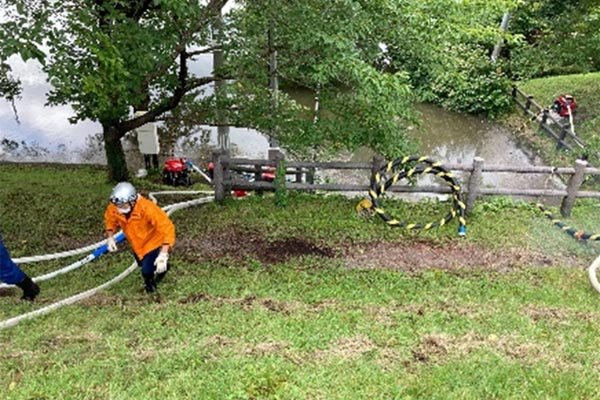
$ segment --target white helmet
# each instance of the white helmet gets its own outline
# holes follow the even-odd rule
[[[133,185],[128,182],[120,182],[114,187],[110,196],[110,201],[115,204],[121,204],[135,201],[137,198],[137,192]]]

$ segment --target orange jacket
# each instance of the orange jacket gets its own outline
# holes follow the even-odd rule
[[[139,195],[135,205],[128,218],[119,212],[117,208],[113,203],[109,204],[105,212],[104,217],[106,231],[114,233],[118,227],[122,229],[136,256],[140,259],[153,250],[165,244],[172,248],[175,242],[175,229],[174,225],[165,212],[157,204]]]

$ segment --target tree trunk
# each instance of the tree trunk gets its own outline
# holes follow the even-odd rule
[[[279,144],[277,138],[277,128],[274,124],[274,118],[277,114],[278,102],[278,92],[279,88],[277,58],[277,51],[274,44],[274,24],[271,18],[268,34],[269,60],[269,74],[270,78],[269,87],[271,91],[271,128],[268,137],[270,148],[279,148]]]
[[[102,124],[103,128],[103,136],[105,144],[105,148],[108,170],[108,177],[110,181],[116,182],[127,181],[129,177],[129,175],[124,152],[120,139],[123,136],[115,127],[108,124]]]

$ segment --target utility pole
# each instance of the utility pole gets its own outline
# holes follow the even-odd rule
[[[504,38],[500,37],[497,42],[494,48],[492,53],[491,58],[492,63],[495,63],[499,57],[501,49],[502,49]],[[501,23],[500,28],[503,33],[507,31],[510,18],[510,12],[505,12],[502,19]]]
[[[230,139],[229,135],[230,129],[225,111],[221,107],[218,100],[222,97],[222,93],[226,85],[226,81],[221,78],[222,74],[221,70],[224,65],[224,54],[222,49],[223,37],[223,21],[221,9],[213,24],[213,38],[215,38],[218,45],[219,45],[217,49],[213,51],[213,73],[216,77],[215,84],[215,95],[217,99],[216,121],[217,123],[217,140],[219,149],[224,150],[229,150],[230,146]]]
[[[313,125],[316,129],[316,126],[319,120],[320,110],[320,86],[319,84],[315,90],[314,98],[313,117]],[[317,145],[313,145],[311,159],[316,162],[318,152]]]
[[[269,64],[269,86],[271,93],[271,109],[272,121],[274,120],[277,114],[278,102],[278,82],[277,59],[277,51],[274,45],[274,37],[275,31],[272,18],[270,24],[268,31]],[[277,128],[272,125],[269,135],[269,142],[268,159],[275,159],[280,152],[279,144],[276,138]]]

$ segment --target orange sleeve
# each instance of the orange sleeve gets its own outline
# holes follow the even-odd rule
[[[118,226],[118,222],[111,207],[115,207],[111,204],[109,204],[109,205],[106,209],[104,214],[104,218],[105,230],[108,231],[112,231],[114,234],[117,230]]]
[[[149,201],[149,213],[151,218],[152,224],[155,228],[158,234],[161,238],[161,244],[166,244],[172,247],[175,243],[175,227],[173,223],[170,219],[166,212],[153,202]]]

